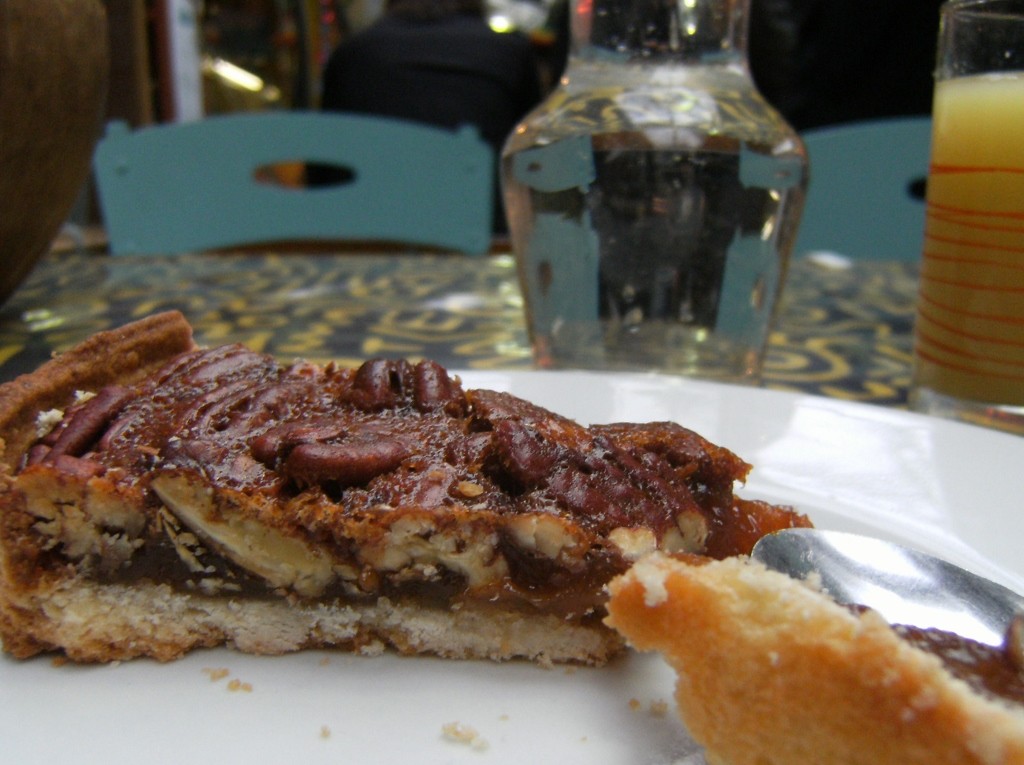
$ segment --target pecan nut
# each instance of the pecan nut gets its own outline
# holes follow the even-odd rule
[[[300,484],[312,485],[330,483],[346,487],[366,484],[375,477],[396,469],[412,452],[410,446],[397,440],[380,441],[374,440],[351,439],[336,443],[305,443],[294,446],[281,466],[281,472]]]
[[[130,389],[119,386],[108,386],[87,402],[70,417],[58,432],[46,459],[50,461],[59,455],[82,456],[103,434],[109,424],[134,395]]]

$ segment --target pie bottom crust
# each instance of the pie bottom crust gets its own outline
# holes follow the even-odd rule
[[[428,653],[448,658],[531,659],[543,664],[573,662],[600,664],[622,649],[622,638],[607,629],[569,623],[554,615],[532,615],[527,619],[516,613],[466,606],[456,610],[434,609],[382,597],[365,603],[292,603],[283,599],[247,600],[180,592],[167,585],[142,582],[130,584],[102,584],[82,579],[60,580],[14,598],[5,598],[0,609],[6,650],[15,656],[30,656],[46,648],[63,646],[69,660],[99,662],[149,656],[161,661],[174,660],[192,649],[226,644],[246,653],[274,655],[310,648],[342,648],[373,655],[390,648],[404,654]]]

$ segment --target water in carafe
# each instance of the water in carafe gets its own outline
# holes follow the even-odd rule
[[[770,317],[785,274],[786,258],[794,240],[806,181],[806,157],[801,143],[783,119],[754,89],[742,55],[642,55],[629,48],[618,56],[597,55],[590,45],[590,55],[573,57],[560,88],[518,127],[503,151],[502,173],[507,213],[524,289],[536,359],[541,365],[628,369],[652,369],[751,382],[759,371]]]

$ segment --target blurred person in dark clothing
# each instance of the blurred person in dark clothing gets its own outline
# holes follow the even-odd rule
[[[323,71],[322,109],[330,111],[358,112],[411,120],[448,128],[472,123],[495,151],[495,202],[494,231],[503,233],[506,229],[497,187],[497,159],[506,138],[520,119],[541,100],[540,74],[534,52],[526,37],[517,33],[496,33],[486,23],[482,0],[389,0],[382,18],[340,45],[330,56]]]
[[[751,69],[760,89],[798,130],[857,120],[930,114],[941,0],[752,0],[750,41]]]
[[[748,49],[751,72],[760,91],[798,130],[856,120],[930,114],[940,9],[942,0],[750,0]],[[569,45],[569,14],[575,0],[552,0],[544,29],[550,37],[547,65],[555,82],[562,73]]]

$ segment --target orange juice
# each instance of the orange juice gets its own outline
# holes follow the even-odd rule
[[[927,187],[927,215],[915,343],[917,386],[948,396],[980,402],[1016,406],[1024,405],[1024,71],[1006,74],[970,76],[937,82],[935,93],[931,167]]]

